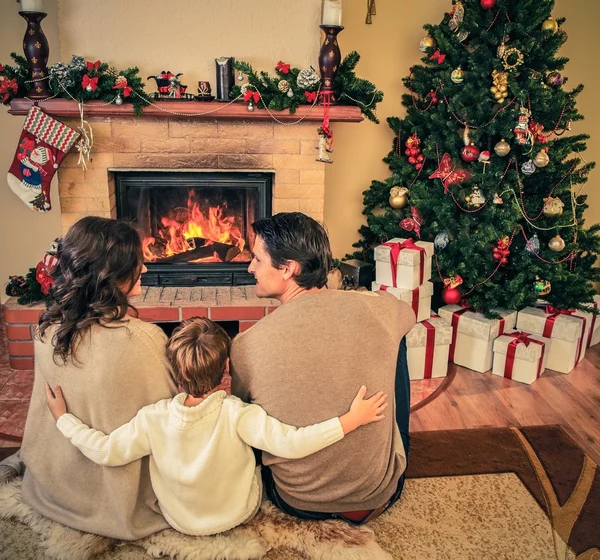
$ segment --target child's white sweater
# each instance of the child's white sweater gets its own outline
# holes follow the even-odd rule
[[[87,426],[71,414],[63,414],[56,423],[60,431],[91,460],[101,465],[120,466],[150,454],[150,472],[152,484],[164,516],[171,526],[180,532],[192,535],[210,535],[228,530],[251,518],[260,506],[262,487],[251,446],[285,458],[301,458],[318,451],[342,439],[344,435],[339,418],[334,418],[315,425],[299,428],[286,425],[271,417],[259,406],[247,404],[236,397],[226,395],[225,391],[218,391],[194,407],[184,407],[185,393],[142,408],[134,418],[108,435]]]

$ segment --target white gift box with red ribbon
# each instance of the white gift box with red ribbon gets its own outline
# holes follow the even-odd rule
[[[453,327],[453,338],[449,353],[449,361],[461,366],[483,373],[491,369],[493,360],[493,344],[495,339],[505,332],[514,328],[517,316],[515,311],[503,309],[494,309],[490,310],[501,318],[491,319],[486,318],[483,313],[457,305],[447,305],[438,310],[439,315]]]
[[[393,238],[388,242],[378,246],[374,249],[376,280],[378,284],[394,288],[413,289],[418,287],[431,278],[431,261],[434,250],[433,243],[419,241],[415,242],[411,239]]]
[[[597,315],[593,315],[592,320],[592,324],[590,328],[590,335],[588,341],[588,347],[598,344],[600,341],[600,319]],[[594,303],[590,306],[596,309],[600,309],[600,295],[596,295],[594,298]]]
[[[431,301],[433,293],[433,284],[427,280],[424,284],[411,290],[411,289],[396,288],[378,284],[375,282],[372,283],[372,291],[386,291],[394,296],[398,299],[404,301],[410,305],[415,313],[418,323],[430,317]]]
[[[504,334],[495,339],[493,349],[493,362],[492,373],[519,382],[531,384],[539,378],[546,368],[550,339],[541,336],[520,331],[513,331]]]
[[[550,306],[541,307],[527,307],[518,312],[517,329],[542,336],[551,340],[549,345],[547,363],[547,368],[563,373],[568,373],[574,368],[585,353],[585,336],[587,321],[585,317],[576,310],[558,310]]]
[[[434,316],[416,324],[406,335],[408,366],[410,379],[423,379],[443,377],[447,376],[449,347],[452,339],[452,327],[439,317]]]

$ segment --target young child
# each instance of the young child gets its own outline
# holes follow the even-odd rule
[[[166,350],[181,394],[142,408],[134,418],[108,435],[87,426],[68,412],[60,387],[56,386],[53,391],[46,382],[46,400],[59,429],[85,456],[101,466],[120,466],[149,455],[151,481],[165,519],[175,530],[192,535],[209,535],[225,531],[250,520],[258,510],[262,497],[262,483],[252,446],[287,459],[302,458],[335,443],[360,426],[383,419],[382,413],[386,406],[387,395],[380,392],[365,401],[366,387],[361,386],[347,414],[313,425],[297,429],[268,416],[258,405],[248,404],[233,396],[228,396],[220,386],[224,373],[228,372],[230,339],[222,327],[206,318],[195,318],[183,322],[173,333]]]

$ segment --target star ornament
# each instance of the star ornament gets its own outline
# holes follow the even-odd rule
[[[444,188],[444,194],[446,194],[450,185],[455,184],[459,184],[466,180],[470,179],[472,175],[470,172],[463,169],[454,169],[450,154],[449,153],[445,153],[441,161],[437,170],[428,178],[432,179],[441,178]]]

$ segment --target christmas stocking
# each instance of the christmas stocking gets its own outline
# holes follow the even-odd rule
[[[79,133],[46,114],[38,106],[32,106],[26,118],[18,147],[7,177],[8,183],[12,191],[30,208],[35,211],[46,212],[51,209],[50,194],[50,183],[61,162],[79,137]]]

